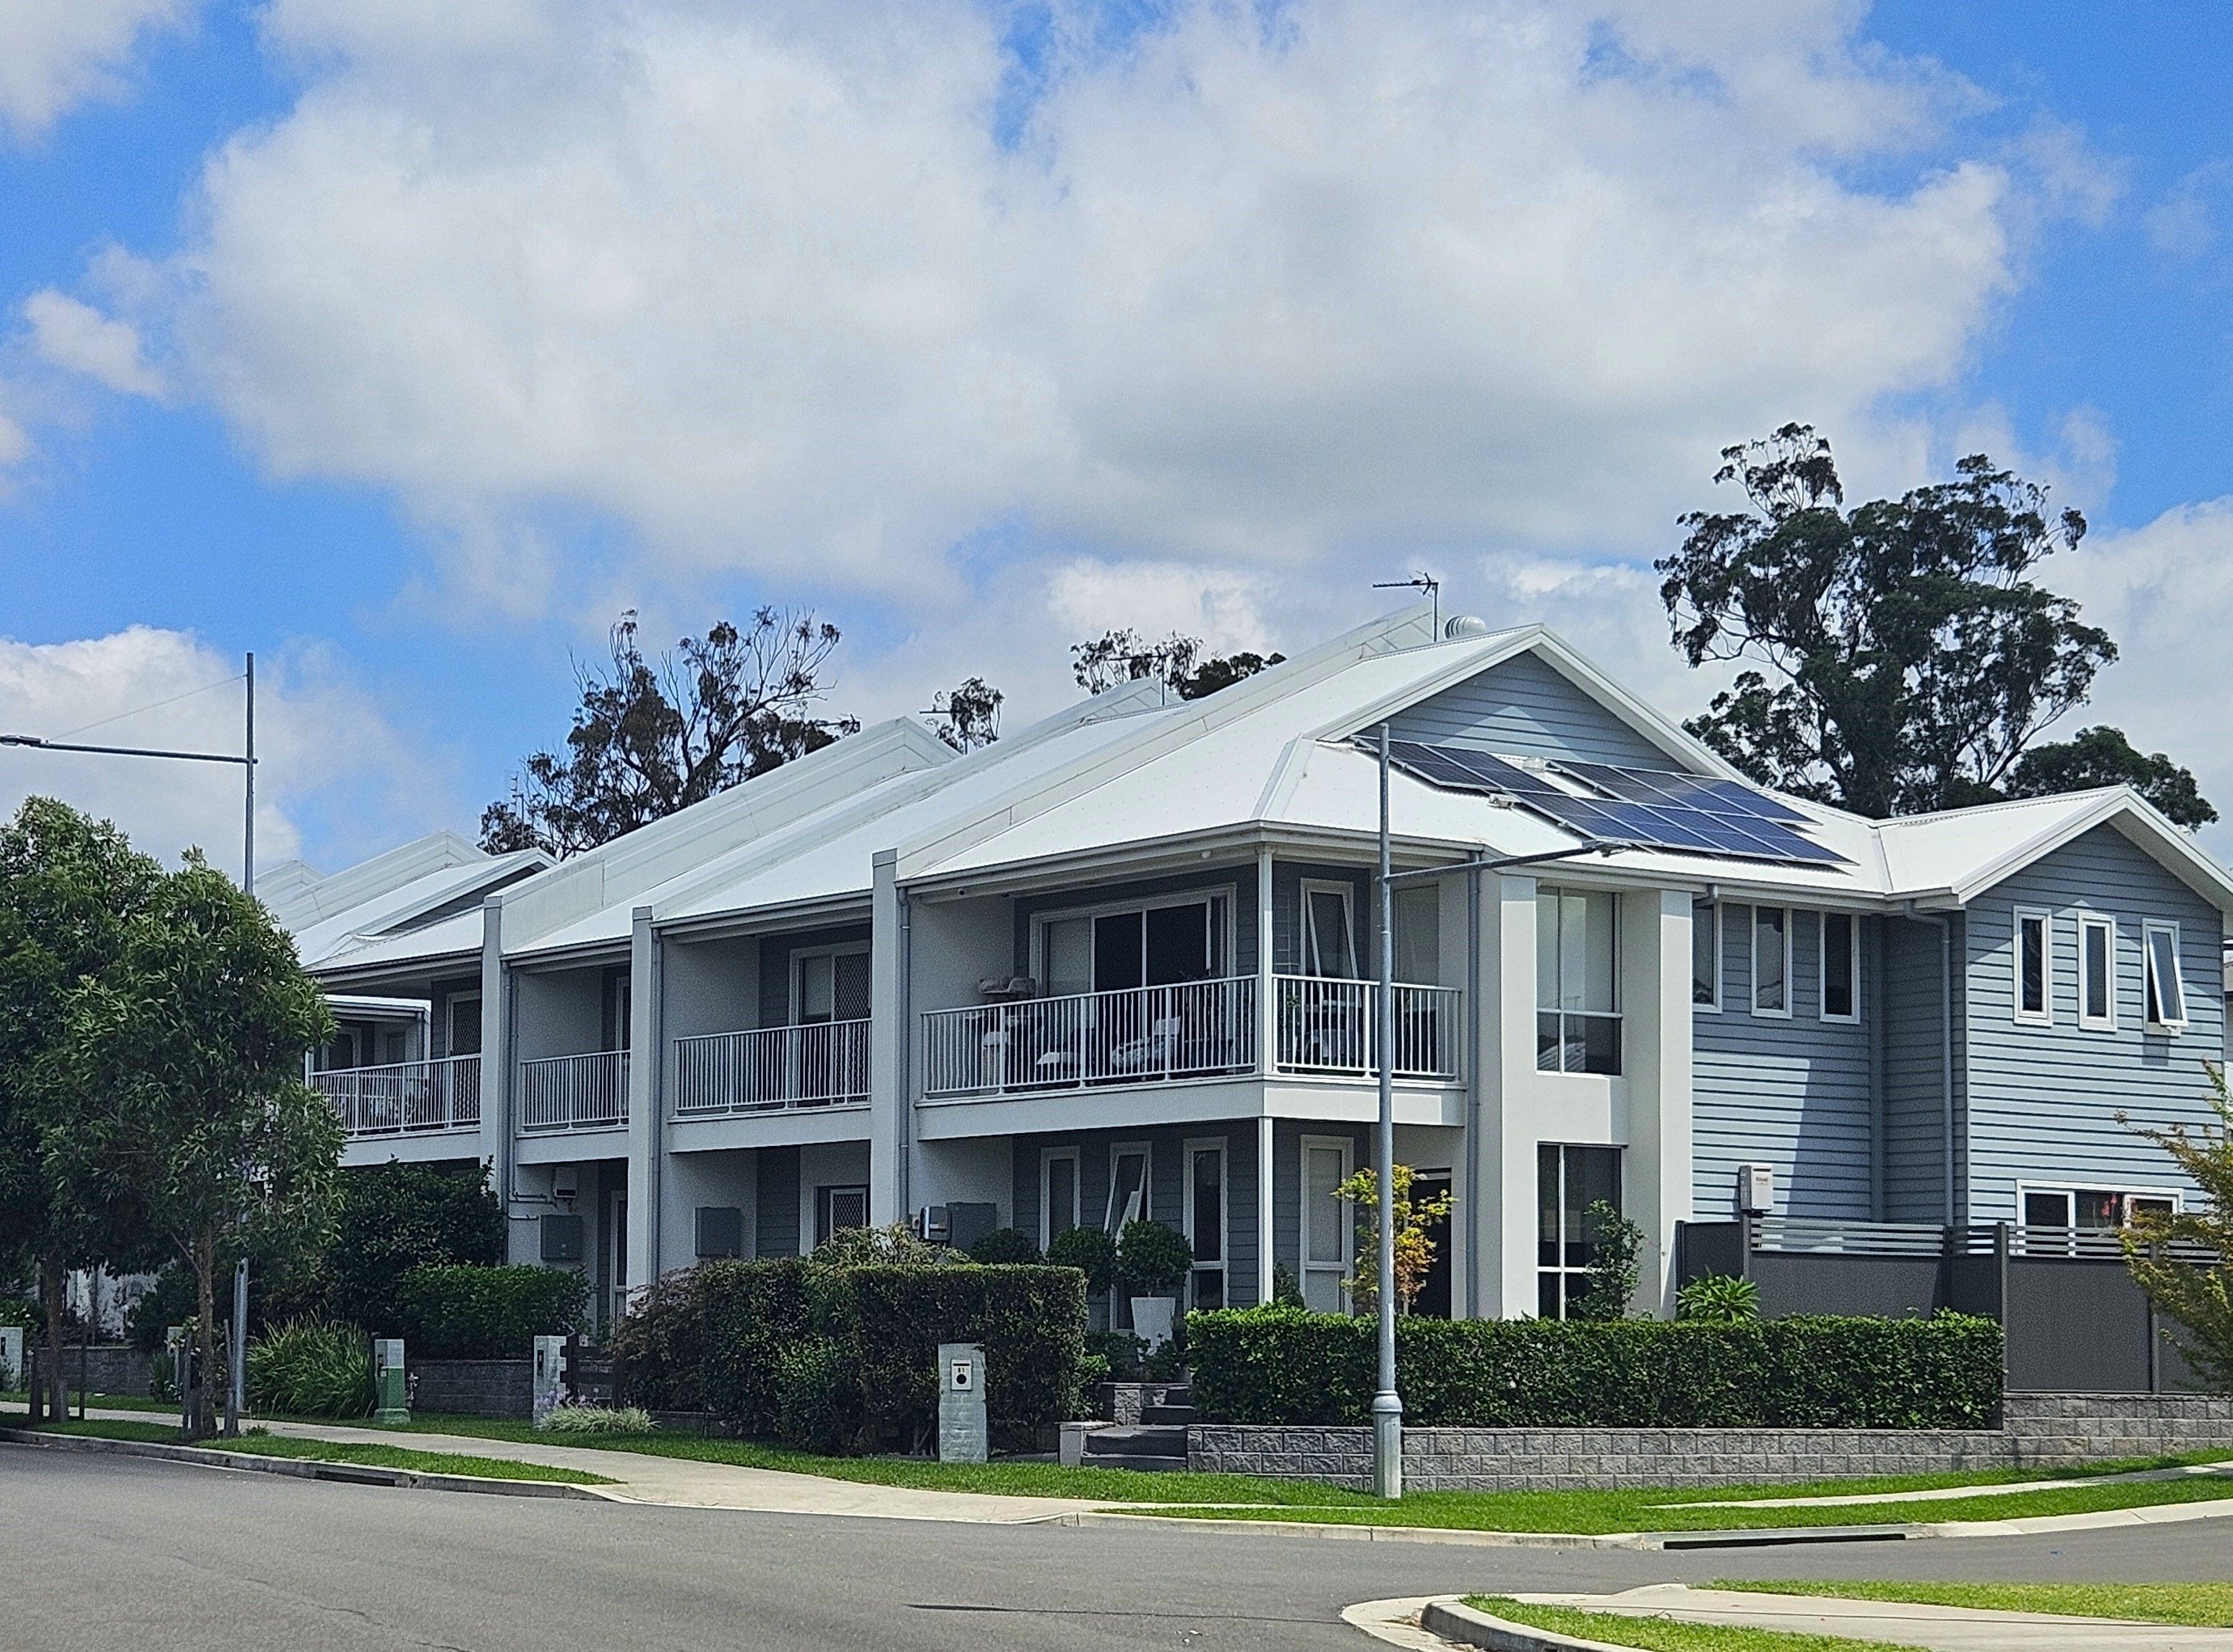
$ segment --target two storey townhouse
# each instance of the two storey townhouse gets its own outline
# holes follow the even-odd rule
[[[1265,1301],[1283,1269],[1314,1306],[1338,1308],[1356,1236],[1334,1188],[1368,1158],[1376,1084],[1377,741],[1388,731],[1395,862],[1394,927],[1397,1156],[1455,1201],[1422,1311],[1461,1315],[1559,1314],[1590,1260],[1582,1211],[1607,1199],[1647,1235],[1640,1307],[1670,1307],[1678,1225],[1751,1212],[1795,1225],[2017,1223],[2060,1232],[2116,1226],[2139,1201],[2192,1199],[2160,1153],[2122,1123],[2201,1122],[2224,1036],[2223,944],[2233,879],[2126,788],[1876,823],[1761,790],[1542,628],[1434,627],[1424,608],[1390,615],[1200,702],[1134,682],[963,756],[909,718],[879,725],[562,865],[433,838],[329,880],[287,868],[264,888],[340,1007],[344,1032],[317,1074],[351,1128],[348,1159],[485,1162],[511,1220],[514,1258],[584,1269],[605,1316],[658,1273],[711,1257],[801,1254],[837,1229],[943,1209],[955,1239],[1010,1225],[1036,1237],[1150,1214],[1191,1239],[1195,1305]],[[1499,871],[1468,862],[1565,855]]]

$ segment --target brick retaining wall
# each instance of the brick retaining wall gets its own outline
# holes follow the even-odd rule
[[[1422,1491],[1506,1492],[1782,1483],[2014,1467],[2068,1467],[2114,1459],[2233,1447],[2233,1396],[2057,1395],[2008,1396],[2002,1428],[1977,1430],[1423,1428],[1405,1429],[1403,1454],[1406,1486]],[[1188,1428],[1188,1467],[1195,1470],[1317,1480],[1362,1490],[1370,1484],[1370,1428],[1195,1424]]]
[[[146,1397],[150,1391],[149,1363],[146,1356],[127,1344],[94,1344],[83,1350],[86,1385],[92,1393]],[[80,1387],[81,1350],[75,1344],[66,1344],[62,1353],[62,1369],[69,1392],[75,1394]],[[46,1367],[43,1350],[27,1350],[26,1363],[42,1374]]]
[[[409,1357],[407,1347],[407,1372],[413,1383],[411,1403],[414,1411],[525,1419],[532,1415],[532,1362],[529,1360],[421,1360]]]

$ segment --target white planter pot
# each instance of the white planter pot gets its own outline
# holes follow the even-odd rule
[[[1134,1332],[1154,1348],[1169,1342],[1172,1337],[1177,1306],[1176,1298],[1169,1297],[1132,1297],[1130,1300]]]

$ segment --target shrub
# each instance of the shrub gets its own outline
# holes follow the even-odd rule
[[[1136,1381],[1143,1374],[1147,1346],[1145,1340],[1129,1331],[1115,1330],[1085,1332],[1083,1343],[1089,1357],[1097,1356],[1106,1361],[1114,1381]]]
[[[1570,1317],[1588,1321],[1618,1321],[1627,1317],[1640,1275],[1640,1256],[1644,1237],[1640,1225],[1621,1214],[1613,1204],[1599,1199],[1585,1206],[1584,1224],[1594,1254],[1585,1290],[1568,1307]]]
[[[1683,1320],[1719,1324],[1738,1324],[1758,1319],[1760,1295],[1756,1284],[1747,1278],[1719,1275],[1702,1277],[1682,1287],[1677,1293],[1678,1317]]]
[[[1119,1280],[1130,1294],[1145,1297],[1176,1295],[1186,1281],[1195,1261],[1191,1247],[1179,1232],[1162,1223],[1139,1218],[1124,1225],[1119,1243],[1116,1272]]]
[[[1040,1263],[1041,1258],[1038,1244],[1028,1235],[1015,1227],[994,1229],[977,1241],[968,1251],[971,1261],[985,1265],[1031,1265]]]
[[[536,1336],[573,1334],[582,1329],[587,1317],[588,1293],[583,1276],[575,1272],[531,1265],[482,1266],[460,1265],[416,1267],[405,1273],[396,1285],[394,1317],[410,1354],[433,1358],[507,1358],[528,1356]]]
[[[783,1351],[808,1336],[808,1280],[816,1265],[789,1259],[762,1261],[713,1263],[698,1269],[704,1330],[701,1390],[706,1408],[752,1436],[777,1434],[780,1392],[778,1364]]]
[[[367,1336],[356,1327],[330,1321],[297,1320],[267,1330],[247,1350],[245,1374],[248,1402],[254,1408],[325,1417],[345,1418],[368,1415],[375,1403],[373,1360]]]
[[[560,1405],[547,1412],[544,1426],[549,1432],[582,1435],[639,1435],[656,1432],[656,1425],[648,1412],[638,1407],[615,1408],[587,1405]]]
[[[1090,1403],[1092,1395],[1099,1386],[1114,1380],[1110,1362],[1107,1356],[1097,1352],[1082,1355],[1078,1369],[1078,1382],[1081,1408]]]
[[[690,1411],[704,1409],[703,1368],[705,1354],[704,1268],[668,1272],[636,1297],[608,1339],[619,1392],[633,1403],[663,1410]]]
[[[1943,1314],[1925,1321],[1806,1317],[1729,1324],[1696,1322],[1448,1321],[1408,1317],[1397,1321],[1399,1379],[1407,1422],[1425,1426],[1511,1426],[1976,1428],[1989,1425],[2000,1397],[2001,1330],[1992,1320]],[[1376,1324],[1369,1319],[1277,1307],[1197,1312],[1187,1320],[1195,1403],[1207,1420],[1251,1423],[1357,1424],[1367,1422],[1377,1366]]]
[[[1046,1265],[1075,1269],[1084,1274],[1084,1288],[1089,1295],[1099,1295],[1111,1289],[1116,1262],[1116,1244],[1108,1234],[1097,1228],[1075,1226],[1056,1235],[1046,1248]]]
[[[947,1246],[932,1244],[918,1237],[906,1222],[896,1222],[880,1227],[840,1229],[814,1250],[811,1260],[837,1266],[886,1265],[935,1266],[964,1259]]]
[[[850,1349],[833,1337],[810,1337],[782,1351],[778,1361],[778,1404],[776,1431],[781,1439],[804,1450],[828,1455],[845,1454],[853,1446],[862,1426],[862,1381]]]
[[[404,1275],[417,1267],[466,1265],[489,1267],[502,1262],[506,1222],[483,1166],[465,1174],[431,1165],[391,1163],[343,1171],[338,1179],[341,1194],[335,1232],[312,1269],[311,1288],[330,1317],[364,1324],[377,1335],[407,1335],[397,1316],[396,1287]]]

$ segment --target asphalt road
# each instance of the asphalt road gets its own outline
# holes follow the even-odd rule
[[[1989,1539],[1685,1554],[1485,1549],[1294,1538],[1227,1531],[984,1526],[629,1506],[366,1487],[0,1444],[0,1648],[51,1652],[160,1648],[170,1652],[355,1652],[431,1647],[486,1652],[837,1649],[965,1649],[1344,1648],[1366,1652],[1377,1644],[1337,1620],[1340,1608],[1364,1599],[1462,1590],[1593,1589],[1742,1575],[2233,1581],[2233,1532],[2221,1521],[2074,1534],[2062,1539]]]

